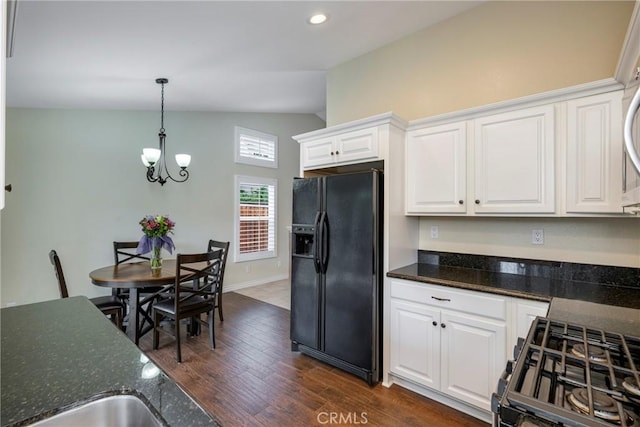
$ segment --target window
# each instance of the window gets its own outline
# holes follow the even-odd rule
[[[272,257],[276,257],[276,200],[277,180],[257,177],[242,176],[236,175],[235,180],[236,207],[235,248],[235,261],[239,262]]]
[[[237,126],[235,128],[235,162],[265,167],[278,168],[278,163],[277,158],[278,140],[277,136]]]

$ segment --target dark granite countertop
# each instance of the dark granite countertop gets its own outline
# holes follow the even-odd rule
[[[121,392],[131,390],[141,393],[170,426],[214,426],[219,425],[171,379],[161,371],[122,333],[85,297],[69,298],[0,309],[1,347],[1,357],[0,422],[2,426],[21,425],[23,421],[104,392]]]
[[[470,268],[420,263],[410,265],[387,272],[387,276],[415,281],[522,298],[549,302],[554,297],[579,300],[603,304],[614,305],[640,309],[640,287],[628,287],[561,279],[495,272]]]

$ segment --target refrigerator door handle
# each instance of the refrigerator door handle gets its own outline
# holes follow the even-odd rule
[[[321,260],[320,262],[322,273],[325,274],[327,270],[328,254],[328,229],[327,216],[326,211],[323,211],[320,221],[321,233],[320,232],[321,240],[320,244],[321,246]]]
[[[313,260],[316,273],[320,273],[321,268],[320,263],[320,235],[321,237],[320,230],[320,223],[319,221],[321,214],[319,211],[316,214],[314,221],[314,255]]]

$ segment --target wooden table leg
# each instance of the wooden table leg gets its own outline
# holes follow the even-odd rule
[[[139,302],[139,294],[138,289],[132,287],[129,291],[129,323],[126,332],[129,338],[137,345],[139,344],[140,334],[140,325]]]

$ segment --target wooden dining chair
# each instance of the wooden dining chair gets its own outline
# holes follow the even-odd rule
[[[113,241],[114,264],[117,265],[130,261],[140,261],[149,260],[150,258],[136,253],[136,249],[138,245],[138,241]],[[119,297],[126,306],[128,306],[129,290],[122,288],[112,288],[112,295]]]
[[[148,256],[143,255],[136,252],[139,242],[137,241],[113,241],[114,261],[116,265],[126,262],[131,261],[138,262],[151,260]]]
[[[150,260],[150,257],[143,254],[138,254],[136,250],[139,243],[138,241],[113,241],[114,264],[118,265],[129,262],[145,262]],[[143,297],[142,302],[145,307],[141,308],[142,312],[146,319],[150,319],[153,300],[157,300],[161,299],[161,292],[164,287],[147,287],[139,291]],[[125,307],[129,307],[129,289],[123,288],[113,288],[113,294],[121,299]],[[122,323],[128,323],[128,315],[130,314],[125,312],[125,317]]]
[[[216,284],[215,289],[216,293],[215,300],[216,300],[215,305],[218,310],[220,321],[223,321],[222,302],[223,283],[225,268],[229,250],[230,242],[225,242],[213,240],[209,240],[207,251],[211,251],[218,248],[221,252],[221,261],[220,268],[218,274],[216,278]]]
[[[221,264],[221,251],[215,251],[196,254],[178,254],[176,262],[176,277],[174,285],[169,291],[171,294],[170,298],[153,304],[153,318],[154,322],[153,349],[158,349],[159,341],[160,323],[165,317],[174,321],[177,361],[181,363],[180,328],[180,319],[190,318],[208,326],[211,350],[215,348],[214,325],[215,300],[216,292],[214,279],[218,274]],[[203,321],[199,316],[203,313],[208,313],[208,322]]]
[[[119,329],[121,329],[125,310],[124,305],[118,297],[114,296],[101,296],[88,299],[92,302],[92,303],[114,322]],[[49,254],[50,261],[54,267],[55,272],[58,282],[60,294],[61,298],[68,298],[69,295],[64,275],[59,257],[55,250],[51,250]]]

